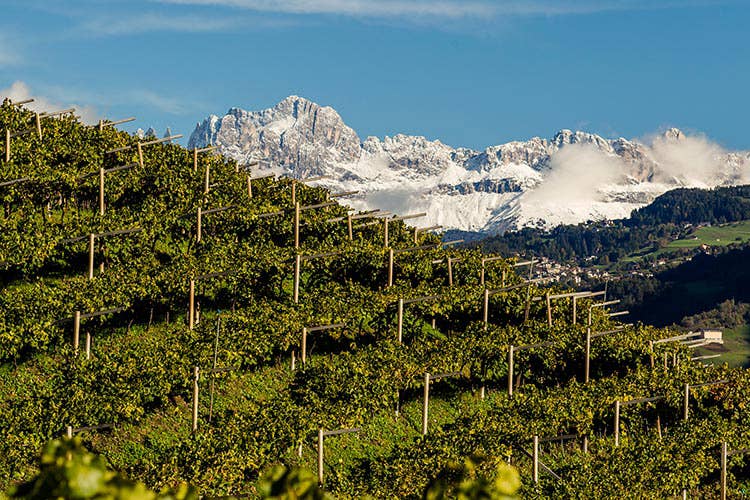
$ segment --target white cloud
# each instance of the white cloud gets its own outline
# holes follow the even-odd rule
[[[565,146],[552,155],[550,159],[550,168],[539,187],[527,193],[525,198],[527,203],[548,206],[564,206],[572,204],[589,203],[603,200],[600,189],[609,185],[622,182],[625,174],[625,166],[619,157],[608,155],[590,144],[579,143]]]
[[[151,13],[145,13],[131,16],[127,15],[116,17],[99,17],[85,21],[78,27],[89,33],[99,36],[131,35],[152,32],[175,32],[196,33],[221,31],[235,28],[240,25],[236,18],[209,18],[205,16],[185,15],[180,16]]]
[[[133,101],[148,105],[170,114],[181,115],[186,113],[187,109],[178,99],[162,95],[149,90],[135,90],[127,93],[127,96]]]
[[[635,10],[685,7],[710,3],[710,0],[657,1],[651,0],[474,0],[467,1],[453,0],[292,0],[151,0],[161,3],[193,5],[218,6],[247,9],[260,12],[292,14],[329,14],[362,17],[396,18],[425,17],[453,19],[469,17],[478,18],[489,18],[501,16],[529,16],[538,15],[547,16],[581,14],[620,10]]]
[[[0,99],[9,98],[13,101],[19,101],[29,99],[35,99],[32,103],[25,105],[30,110],[40,112],[50,112],[69,108],[73,107],[84,123],[93,124],[97,122],[100,118],[99,114],[91,105],[80,105],[72,103],[63,104],[34,93],[26,83],[22,81],[14,81],[9,88],[0,89]]]
[[[4,34],[0,34],[0,68],[12,66],[16,65],[22,62],[22,57],[18,48],[9,40],[8,36]]]

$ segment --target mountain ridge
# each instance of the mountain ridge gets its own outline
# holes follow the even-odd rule
[[[379,208],[396,212],[428,211],[424,225],[441,225],[447,229],[496,233],[523,226],[551,226],[608,218],[622,218],[670,189],[677,187],[705,187],[738,184],[749,176],[750,154],[746,152],[727,152],[703,138],[690,136],[678,129],[668,129],[649,144],[623,138],[607,139],[592,133],[562,129],[550,139],[535,137],[525,141],[513,141],[479,150],[452,146],[420,136],[397,134],[381,138],[370,136],[363,140],[344,121],[335,109],[298,96],[289,96],[271,108],[253,112],[233,106],[224,116],[211,115],[198,124],[187,142],[190,148],[215,144],[221,153],[247,165],[264,160],[256,170],[299,178],[326,176],[319,184],[334,190],[361,192],[349,202],[357,209]],[[701,165],[693,164],[691,158],[699,158]]]

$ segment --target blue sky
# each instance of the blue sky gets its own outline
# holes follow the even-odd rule
[[[26,91],[52,105],[85,107],[86,116],[116,118],[134,115],[139,119],[130,129],[152,126],[188,136],[197,122],[210,113],[223,114],[228,108],[263,109],[294,93],[335,108],[363,139],[368,135],[419,134],[453,145],[478,148],[537,135],[548,138],[561,128],[583,129],[609,136],[642,137],[671,125],[705,134],[727,148],[750,149],[746,120],[750,114],[750,38],[750,1],[575,0],[444,0],[427,2],[419,0],[0,0],[0,90]]]

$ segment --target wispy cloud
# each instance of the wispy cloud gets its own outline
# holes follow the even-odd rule
[[[187,113],[188,109],[176,98],[165,96],[149,90],[135,90],[127,93],[128,100],[131,102],[136,102],[148,105],[168,114],[179,115],[183,115]]]
[[[20,64],[23,58],[19,49],[9,38],[6,34],[0,34],[0,68],[14,66]]]
[[[74,107],[84,123],[93,124],[99,120],[100,115],[92,105],[82,105],[71,102],[65,104],[61,103],[55,99],[51,99],[32,91],[30,87],[23,81],[15,81],[8,87],[0,90],[0,99],[9,98],[13,101],[19,101],[29,99],[34,99],[34,101],[26,106],[33,111],[46,112],[54,111],[66,108]]]
[[[467,1],[455,0],[296,0],[151,0],[161,3],[187,5],[219,6],[252,10],[259,12],[290,14],[326,14],[365,17],[400,18],[413,16],[451,19],[462,18],[481,18],[507,16],[549,16],[583,14],[621,10],[630,10],[657,9],[721,3],[727,3],[720,0],[538,0],[500,0],[496,1],[482,0]]]
[[[206,16],[190,15],[169,15],[157,13],[144,13],[140,14],[113,17],[107,16],[88,19],[76,28],[96,36],[132,35],[150,32],[171,32],[202,33],[213,32],[237,28],[241,25],[237,18],[210,18]]]

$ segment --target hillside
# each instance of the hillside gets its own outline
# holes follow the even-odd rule
[[[689,348],[663,329],[619,323],[596,294],[572,297],[558,286],[540,283],[523,263],[441,243],[439,236],[415,230],[398,217],[356,212],[338,202],[346,197],[284,177],[251,178],[236,162],[207,151],[187,150],[162,138],[142,140],[116,130],[109,121],[87,128],[70,116],[39,116],[5,100],[0,109],[0,128],[8,131],[0,185],[3,207],[0,245],[0,491],[39,474],[38,457],[46,442],[70,433],[119,472],[156,490],[191,483],[204,497],[259,496],[263,473],[277,464],[319,471],[322,485],[333,497],[420,498],[435,477],[458,482],[462,466],[472,469],[472,476],[502,481],[503,464],[510,461],[521,476],[521,498],[665,498],[685,492],[691,497],[716,498],[720,489],[721,449],[740,450],[750,446],[745,424],[750,416],[750,380],[744,371],[721,366],[705,367]],[[733,496],[749,486],[741,453],[725,464],[726,487]],[[54,464],[67,464],[78,444],[64,440]],[[684,419],[685,383],[688,387],[688,419]]]
[[[197,124],[188,141],[189,148],[216,145],[221,153],[246,165],[257,163],[256,172],[273,172],[301,179],[322,176],[317,184],[338,191],[360,191],[351,203],[360,210],[379,209],[397,212],[428,212],[428,216],[418,223],[428,226],[442,225],[445,229],[493,234],[524,227],[551,228],[558,225],[623,218],[668,190],[683,187],[711,187],[746,183],[750,151],[727,151],[700,135],[689,135],[673,127],[647,140],[611,139],[583,131],[560,130],[550,138],[534,138],[490,146],[480,150],[452,146],[420,136],[400,134],[383,138],[373,137],[361,138],[334,109],[298,96],[290,96],[269,109],[249,111],[233,107],[223,116],[211,115]]]
[[[655,256],[712,243],[708,238],[723,245],[740,243],[746,239],[728,224],[750,220],[750,186],[735,186],[712,189],[676,189],[659,196],[650,204],[633,212],[628,218],[591,223],[559,226],[551,230],[528,228],[478,240],[473,243],[487,251],[513,254],[541,256],[560,262],[574,263],[581,266],[608,265],[621,261],[629,262]],[[718,226],[712,229],[704,226]]]

